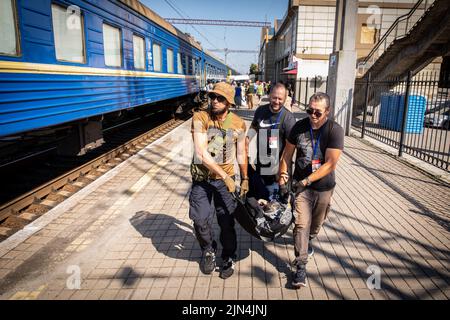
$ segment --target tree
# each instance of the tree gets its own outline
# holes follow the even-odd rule
[[[259,74],[258,65],[253,63],[252,63],[250,67],[250,74],[255,74],[255,75]]]

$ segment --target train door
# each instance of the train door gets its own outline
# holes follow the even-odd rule
[[[195,58],[195,75],[196,81],[199,87],[199,91],[202,87],[201,78],[201,68],[200,63],[201,59],[199,58]]]
[[[201,76],[200,74],[201,80],[201,88],[205,88],[206,84],[206,66],[204,58],[202,57],[200,60],[200,68]]]

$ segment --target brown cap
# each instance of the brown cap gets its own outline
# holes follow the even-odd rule
[[[208,92],[211,93],[215,93],[224,97],[225,97],[228,102],[233,105],[235,104],[234,99],[235,94],[235,90],[234,87],[229,84],[225,82],[220,82],[216,84],[215,84],[213,88],[214,89]]]

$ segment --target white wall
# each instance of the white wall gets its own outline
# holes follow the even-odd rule
[[[297,78],[311,78],[316,76],[320,76],[325,77],[328,75],[328,64],[329,64],[328,60],[308,60],[300,59],[302,60],[298,61],[298,65]]]
[[[332,54],[333,42],[335,18],[335,7],[305,6],[299,6],[298,17],[297,36],[297,53],[312,54]]]

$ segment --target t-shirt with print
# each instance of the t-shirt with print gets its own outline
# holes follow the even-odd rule
[[[274,178],[274,176],[278,173],[279,165],[279,161],[285,145],[285,140],[289,135],[296,121],[294,116],[290,111],[283,107],[276,113],[272,112],[270,108],[270,103],[259,107],[255,112],[253,120],[250,127],[257,132],[257,145],[256,166],[260,175],[264,178],[265,176]],[[252,137],[252,132],[249,132],[247,136]]]
[[[316,130],[312,130],[313,134],[313,141],[311,138],[311,127],[309,118],[305,118],[294,125],[288,138],[289,142],[296,146],[297,153],[295,163],[294,180],[299,181],[304,179],[312,173],[313,146],[318,142],[316,149],[315,159],[319,159],[322,166],[325,162],[326,148],[343,150],[344,144],[344,130],[339,124],[334,121],[329,119],[322,127]],[[310,186],[311,190],[324,191],[330,190],[335,187],[335,176],[334,171],[320,180],[313,182]]]
[[[211,116],[209,111],[198,111],[193,114],[191,129],[191,133],[198,132],[206,132],[208,137],[208,151],[217,164],[230,176],[235,176],[234,164],[236,157],[236,144],[238,140],[245,139],[246,126],[244,121],[240,117],[229,111],[229,120],[222,121],[214,120]],[[210,177],[214,179],[220,179],[220,176],[211,172]],[[227,129],[225,131],[224,124]]]

